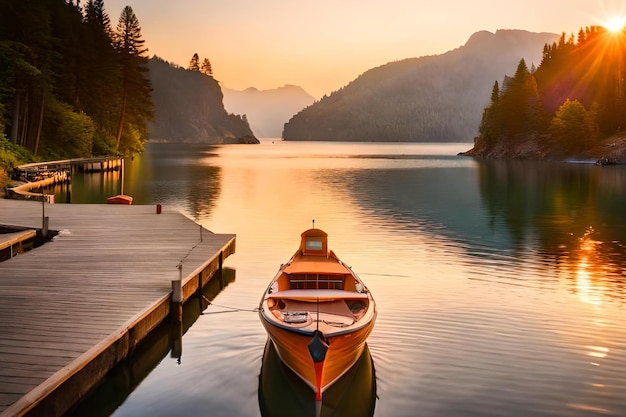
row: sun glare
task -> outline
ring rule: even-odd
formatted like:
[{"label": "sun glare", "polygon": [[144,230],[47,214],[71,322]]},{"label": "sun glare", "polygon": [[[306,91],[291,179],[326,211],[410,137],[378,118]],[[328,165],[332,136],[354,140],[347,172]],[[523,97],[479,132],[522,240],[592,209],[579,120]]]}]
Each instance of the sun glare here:
[{"label": "sun glare", "polygon": [[626,18],[622,17],[613,17],[605,23],[604,27],[610,31],[610,32],[615,33],[622,31],[626,25]]}]

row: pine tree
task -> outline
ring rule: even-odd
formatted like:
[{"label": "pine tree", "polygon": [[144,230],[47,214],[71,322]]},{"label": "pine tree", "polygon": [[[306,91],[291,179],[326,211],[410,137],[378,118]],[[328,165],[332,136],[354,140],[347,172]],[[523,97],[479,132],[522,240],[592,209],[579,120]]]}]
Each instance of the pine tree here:
[{"label": "pine tree", "polygon": [[88,75],[88,82],[81,97],[82,109],[93,118],[97,126],[94,142],[94,154],[110,154],[116,151],[115,147],[118,124],[118,119],[115,113],[110,111],[112,103],[119,103],[120,90],[110,88],[119,84],[121,69],[116,51],[113,46],[113,32],[108,14],[104,10],[103,0],[89,0],[85,7],[84,20],[86,28],[86,35],[82,43],[87,52],[85,63],[85,70]]},{"label": "pine tree", "polygon": [[194,53],[189,63],[189,65],[188,69],[192,71],[200,71],[199,59],[199,55],[196,53]]},{"label": "pine tree", "polygon": [[122,70],[120,114],[116,138],[116,147],[120,151],[121,140],[124,132],[127,139],[124,148],[132,152],[141,150],[148,132],[147,121],[152,119],[154,110],[150,94],[151,86],[147,73],[147,59],[144,54],[148,51],[144,46],[138,19],[130,6],[126,6],[123,10],[118,21],[116,37],[116,48],[118,52]]},{"label": "pine tree", "polygon": [[500,101],[500,91],[498,81],[496,80],[492,89],[491,98],[491,106],[498,105]]},{"label": "pine tree", "polygon": [[213,76],[213,72],[211,64],[208,58],[205,58],[202,63],[202,65],[200,69],[200,72],[204,74],[209,76]]},{"label": "pine tree", "polygon": [[521,59],[514,76],[506,83],[501,102],[503,130],[510,141],[517,139],[524,133],[524,127],[527,121],[526,112],[526,108],[528,101],[525,86],[526,78],[530,75],[524,59]]},{"label": "pine tree", "polygon": [[110,19],[104,8],[103,0],[89,0],[85,8],[85,23],[98,27],[110,38],[112,34]]},{"label": "pine tree", "polygon": [[0,109],[4,113],[0,116],[8,128],[8,138],[13,143],[33,150],[41,131],[41,119],[45,94],[56,77],[53,73],[53,59],[57,58],[52,52],[55,38],[50,20],[53,7],[57,6],[62,11],[67,8],[65,4],[55,5],[40,0],[27,2],[0,1],[0,98],[2,102]]},{"label": "pine tree", "polygon": [[501,133],[500,127],[502,123],[501,118],[501,110],[500,106],[501,102],[501,94],[498,82],[496,80],[492,89],[490,106],[484,109],[482,119],[479,128],[480,137],[484,139],[488,147],[491,148],[497,141]]}]

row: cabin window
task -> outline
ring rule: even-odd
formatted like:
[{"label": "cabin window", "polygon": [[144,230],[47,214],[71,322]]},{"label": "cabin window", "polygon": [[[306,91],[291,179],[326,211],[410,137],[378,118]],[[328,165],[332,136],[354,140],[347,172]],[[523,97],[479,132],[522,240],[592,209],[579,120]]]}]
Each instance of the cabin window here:
[{"label": "cabin window", "polygon": [[321,239],[319,238],[307,238],[306,241],[305,249],[308,250],[314,250],[319,251],[323,250],[323,243]]},{"label": "cabin window", "polygon": [[295,274],[290,277],[290,289],[329,289],[344,290],[344,282],[343,277],[339,276],[307,274]]}]

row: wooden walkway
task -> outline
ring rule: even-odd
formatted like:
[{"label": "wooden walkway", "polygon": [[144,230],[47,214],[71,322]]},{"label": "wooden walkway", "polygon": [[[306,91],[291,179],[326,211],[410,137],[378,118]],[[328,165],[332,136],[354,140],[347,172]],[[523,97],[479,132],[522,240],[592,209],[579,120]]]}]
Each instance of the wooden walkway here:
[{"label": "wooden walkway", "polygon": [[0,263],[0,416],[61,416],[93,384],[131,351],[142,338],[169,314],[173,280],[180,277],[178,266],[182,259],[183,292],[185,300],[221,266],[221,261],[235,251],[235,235],[211,233],[175,210],[164,207],[159,215],[155,206],[43,204],[39,202],[0,199],[0,224],[41,230],[43,206],[50,230],[60,231],[54,240],[40,247]]},{"label": "wooden walkway", "polygon": [[10,248],[10,254],[9,258],[13,257],[13,255],[17,253],[22,252],[22,243],[30,239],[35,238],[36,234],[36,231],[32,229],[28,230],[24,230],[7,233],[0,235],[0,250]]},{"label": "wooden walkway", "polygon": [[123,169],[124,159],[118,156],[110,156],[106,157],[82,158],[52,161],[25,164],[15,167],[14,171],[21,181],[36,181],[40,179],[45,178],[55,173],[64,173],[69,175],[77,170],[85,172],[106,171],[118,170]]}]

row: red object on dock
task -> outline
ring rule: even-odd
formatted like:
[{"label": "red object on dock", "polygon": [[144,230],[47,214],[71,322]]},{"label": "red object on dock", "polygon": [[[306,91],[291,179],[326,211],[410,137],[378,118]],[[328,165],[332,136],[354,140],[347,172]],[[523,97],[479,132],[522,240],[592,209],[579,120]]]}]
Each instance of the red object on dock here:
[{"label": "red object on dock", "polygon": [[118,195],[107,198],[107,204],[118,204],[131,205],[133,200],[133,197],[128,195],[123,194],[119,194],[121,195]]}]

